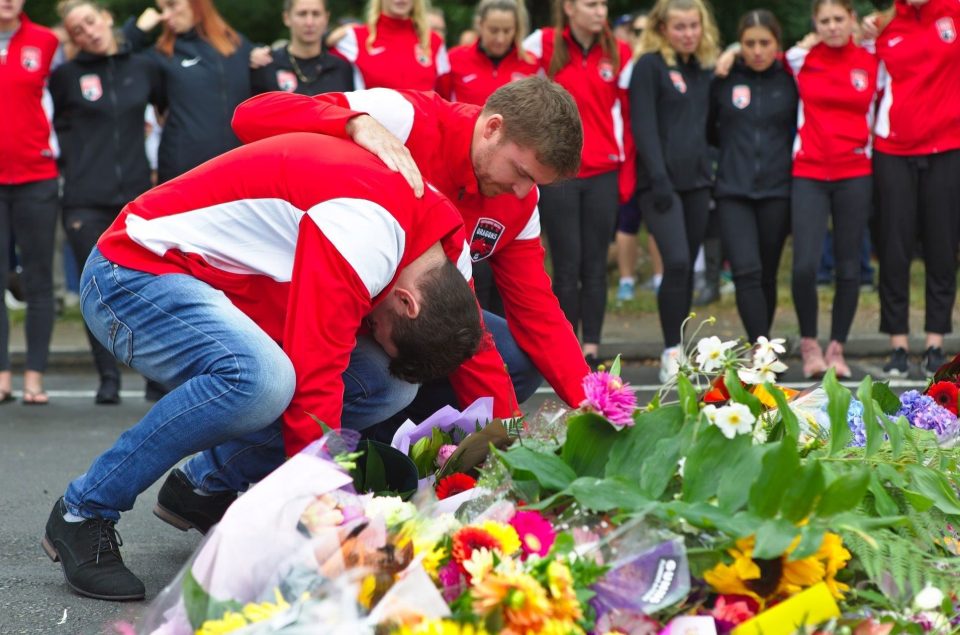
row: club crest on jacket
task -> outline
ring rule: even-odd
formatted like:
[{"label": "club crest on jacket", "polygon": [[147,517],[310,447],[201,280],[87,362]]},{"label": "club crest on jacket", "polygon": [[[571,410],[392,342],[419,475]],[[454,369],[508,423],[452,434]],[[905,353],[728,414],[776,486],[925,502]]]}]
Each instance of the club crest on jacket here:
[{"label": "club crest on jacket", "polygon": [[478,219],[470,240],[470,253],[472,261],[476,262],[487,258],[494,250],[505,228],[503,224],[493,219],[483,217]]}]

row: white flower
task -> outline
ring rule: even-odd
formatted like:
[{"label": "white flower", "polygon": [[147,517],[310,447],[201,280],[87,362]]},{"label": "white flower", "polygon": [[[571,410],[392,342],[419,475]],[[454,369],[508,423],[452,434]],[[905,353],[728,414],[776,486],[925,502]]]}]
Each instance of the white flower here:
[{"label": "white flower", "polygon": [[471,580],[471,584],[477,584],[483,580],[487,575],[494,570],[494,557],[493,552],[486,548],[482,547],[473,551],[470,558],[462,563],[463,567],[470,576]]},{"label": "white flower", "polygon": [[774,357],[757,361],[752,368],[742,368],[738,370],[738,377],[744,382],[751,385],[757,385],[767,383],[774,383],[776,380],[776,375],[786,370],[787,366]]},{"label": "white flower", "polygon": [[381,517],[387,526],[393,527],[413,518],[416,514],[416,507],[410,503],[402,501],[400,497],[389,497],[375,496],[365,503],[364,513],[369,518]]},{"label": "white flower", "polygon": [[944,598],[943,592],[932,586],[928,585],[915,596],[914,603],[915,607],[919,610],[926,611],[935,611],[941,608]]},{"label": "white flower", "polygon": [[723,342],[716,336],[700,339],[697,345],[697,349],[696,362],[702,372],[711,372],[721,369],[726,359],[726,351],[736,346],[736,341],[731,341]]},{"label": "white flower", "polygon": [[764,359],[777,356],[785,353],[784,338],[776,338],[769,340],[764,336],[759,336],[757,339],[754,355],[755,358]]},{"label": "white flower", "polygon": [[739,434],[749,434],[752,430],[752,426],[756,419],[746,404],[736,403],[732,403],[717,410],[712,421],[728,439],[732,439]]},{"label": "white flower", "polygon": [[711,424],[714,424],[716,416],[717,411],[717,407],[713,404],[709,404],[704,406],[702,410],[703,413]]}]

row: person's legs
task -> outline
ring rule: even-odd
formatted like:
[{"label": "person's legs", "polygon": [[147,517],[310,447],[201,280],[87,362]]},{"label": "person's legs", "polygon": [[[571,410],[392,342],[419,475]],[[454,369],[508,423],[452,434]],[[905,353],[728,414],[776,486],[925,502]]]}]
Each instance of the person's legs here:
[{"label": "person's legs", "polygon": [[[119,211],[113,208],[64,208],[63,213],[63,223],[66,236],[76,261],[78,269],[82,268],[100,236],[109,226]],[[100,382],[95,401],[101,404],[119,404],[120,374],[118,364],[113,356],[93,335],[87,327],[86,331]]]},{"label": "person's legs", "polygon": [[748,337],[751,342],[761,335],[768,335],[769,325],[767,318],[768,312],[762,286],[762,264],[760,252],[758,222],[754,201],[738,198],[722,198],[717,200],[717,217],[719,222],[723,249],[729,256],[736,293],[737,308]]},{"label": "person's legs", "polygon": [[581,236],[578,230],[580,226],[582,179],[572,179],[559,184],[541,187],[539,205],[541,222],[548,242],[552,266],[553,290],[566,317],[573,327],[575,333],[579,332],[581,314],[579,285],[581,268]]},{"label": "person's legs", "polygon": [[916,236],[916,223],[919,179],[915,159],[875,152],[873,157],[878,233],[875,237],[879,264],[879,295],[881,308],[880,331],[890,335],[893,348],[906,348],[909,331],[909,274]]},{"label": "person's legs", "polygon": [[843,344],[846,340],[855,315],[859,297],[860,259],[863,237],[872,207],[872,177],[867,176],[834,182],[831,199],[835,272],[835,293],[832,312],[831,340]]},{"label": "person's legs", "polygon": [[618,203],[617,172],[613,171],[585,179],[581,199],[582,204],[579,225],[582,254],[581,259],[581,294],[582,340],[585,354],[597,354],[595,347],[599,344],[606,306],[607,292],[606,258],[610,239],[616,222]]},{"label": "person's legs", "polygon": [[658,210],[653,206],[652,191],[640,192],[639,200],[643,216],[650,232],[654,237],[659,247],[663,265],[663,278],[657,295],[658,309],[665,348],[677,346],[681,342],[680,328],[689,311],[690,295],[690,279],[692,270],[693,256],[689,255],[687,232],[683,206],[679,196],[675,194],[672,206],[666,210]]},{"label": "person's legs", "polygon": [[790,199],[786,198],[763,199],[756,203],[760,255],[762,266],[762,288],[767,310],[767,330],[771,330],[777,304],[777,279],[783,247],[790,230],[791,219],[790,212]]},{"label": "person's legs", "polygon": [[94,250],[81,277],[81,309],[92,332],[118,359],[171,389],[140,421],[121,435],[109,450],[100,455],[86,472],[71,483],[63,499],[71,515],[117,521],[121,512],[131,509],[137,496],[181,459],[199,451],[264,428],[280,416],[292,397],[295,381],[292,364],[277,344],[219,291],[190,276],[176,274],[157,276],[131,270],[110,263]]},{"label": "person's legs", "polygon": [[805,178],[794,178],[792,190],[791,217],[791,227],[793,239],[792,294],[800,328],[801,338],[817,338],[818,299],[816,285],[816,278],[830,206],[830,200],[827,187],[823,182]]},{"label": "person's legs", "polygon": [[925,317],[924,330],[928,333],[943,335],[952,331],[952,313],[956,297],[956,264],[958,233],[960,221],[960,149],[949,152],[928,156],[928,169],[921,171],[919,192],[920,200],[921,235],[926,272],[925,276]]},{"label": "person's legs", "polygon": [[49,179],[20,185],[14,187],[11,202],[13,232],[21,255],[22,278],[27,308],[25,327],[27,347],[26,371],[24,377],[24,403],[46,403],[46,396],[43,392],[42,374],[46,369],[55,313],[52,270],[55,230],[59,204],[57,179]]},{"label": "person's legs", "polygon": [[615,239],[619,277],[617,301],[627,301],[634,298],[638,250],[638,242],[637,237],[641,217],[636,194],[627,202],[619,206]]},{"label": "person's legs", "polygon": [[[280,421],[276,421],[263,429],[242,437],[228,440],[193,456],[183,467],[183,471],[193,487],[209,493],[245,491],[250,484],[264,478],[285,460]],[[387,419],[409,405],[417,394],[418,386],[393,377],[389,372],[389,357],[371,337],[360,336],[350,359],[350,363],[343,375],[344,389],[344,402],[341,420],[344,428],[363,431]]]},{"label": "person's legs", "polygon": [[[12,237],[12,222],[10,201],[12,186],[0,185],[0,294],[5,295],[8,277],[10,270],[13,250]],[[0,296],[0,398],[8,399],[12,391],[11,364],[9,352],[9,323],[5,298]]]}]

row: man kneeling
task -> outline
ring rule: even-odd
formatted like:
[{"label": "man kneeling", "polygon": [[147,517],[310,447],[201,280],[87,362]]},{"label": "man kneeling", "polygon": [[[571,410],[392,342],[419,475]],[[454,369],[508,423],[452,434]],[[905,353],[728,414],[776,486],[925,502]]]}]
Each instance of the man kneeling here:
[{"label": "man kneeling", "polygon": [[292,455],[323,434],[309,413],[335,429],[340,427],[344,396],[343,376],[359,334],[366,328],[390,358],[390,372],[403,381],[417,383],[449,374],[477,351],[483,330],[469,282],[469,261],[459,212],[433,189],[418,200],[402,177],[385,168],[378,159],[350,142],[303,133],[280,136],[236,149],[154,189],[127,205],[88,258],[81,280],[81,308],[90,330],[118,359],[171,390],[70,485],[51,511],[42,545],[49,557],[62,563],[67,583],[80,594],[111,601],[143,598],[144,584],[122,564],[115,524],[144,490],[183,458],[237,438],[271,432],[280,417],[287,455]]}]

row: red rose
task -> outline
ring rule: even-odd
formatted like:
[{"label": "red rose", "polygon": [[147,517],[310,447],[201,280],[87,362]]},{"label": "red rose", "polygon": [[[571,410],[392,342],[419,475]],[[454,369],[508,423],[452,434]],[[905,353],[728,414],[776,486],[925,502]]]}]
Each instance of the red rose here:
[{"label": "red rose", "polygon": [[939,405],[948,410],[956,416],[958,413],[958,394],[960,390],[956,384],[948,381],[940,381],[931,385],[925,393],[935,400]]}]

